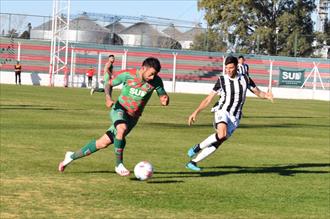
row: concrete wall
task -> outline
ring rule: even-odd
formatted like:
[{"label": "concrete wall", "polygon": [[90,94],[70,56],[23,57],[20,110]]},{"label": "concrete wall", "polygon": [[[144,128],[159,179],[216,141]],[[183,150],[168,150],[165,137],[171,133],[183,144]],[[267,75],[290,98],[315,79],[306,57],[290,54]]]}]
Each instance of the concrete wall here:
[{"label": "concrete wall", "polygon": [[[273,93],[275,98],[292,99],[312,99],[319,100],[330,101],[330,90],[318,90],[295,88],[287,88],[273,87]],[[214,85],[210,83],[186,82],[176,82],[175,87],[173,87],[172,81],[164,81],[165,88],[168,92],[172,92],[175,90],[176,93],[185,93],[202,94],[206,94],[210,93]],[[22,73],[22,84],[26,85],[49,86],[49,74],[33,73]],[[15,76],[14,72],[8,72],[0,71],[0,84],[15,84]],[[63,87],[64,82],[63,75],[55,75],[55,86]],[[74,87],[85,87],[84,82],[84,76],[80,76],[81,78],[77,79],[78,84],[74,84]],[[261,90],[265,91],[268,89],[265,87],[260,87]],[[247,96],[255,96],[250,92],[248,92]],[[95,84],[95,78],[94,81]]]}]

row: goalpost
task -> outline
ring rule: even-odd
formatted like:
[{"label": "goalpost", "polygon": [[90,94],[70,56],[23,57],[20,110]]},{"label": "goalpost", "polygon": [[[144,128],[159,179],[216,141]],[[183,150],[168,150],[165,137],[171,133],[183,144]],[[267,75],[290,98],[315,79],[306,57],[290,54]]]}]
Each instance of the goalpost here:
[{"label": "goalpost", "polygon": [[93,77],[93,81],[92,86],[95,88],[103,87],[104,86],[101,82],[103,79],[103,75],[104,63],[108,60],[108,56],[111,54],[115,56],[115,62],[121,61],[121,70],[126,69],[127,59],[127,50],[125,50],[121,53],[108,51],[108,52],[101,51],[85,50],[73,48],[71,50],[71,63],[70,70],[69,85],[72,87],[87,87],[87,78],[86,74],[88,66],[84,66],[83,72],[78,73],[77,65],[81,64],[85,64],[88,62],[82,63],[77,63],[77,55],[86,58],[95,59],[89,64],[96,67],[96,73]]},{"label": "goalpost", "polygon": [[71,48],[71,63],[70,67],[69,84],[72,87],[86,87],[87,82],[86,79],[86,74],[87,68],[82,70],[84,70],[84,71],[80,73],[78,73],[77,65],[79,65],[79,63],[77,63],[77,56],[81,55],[82,57],[91,55],[94,56],[96,61],[97,53],[96,51],[91,51],[79,49]]}]

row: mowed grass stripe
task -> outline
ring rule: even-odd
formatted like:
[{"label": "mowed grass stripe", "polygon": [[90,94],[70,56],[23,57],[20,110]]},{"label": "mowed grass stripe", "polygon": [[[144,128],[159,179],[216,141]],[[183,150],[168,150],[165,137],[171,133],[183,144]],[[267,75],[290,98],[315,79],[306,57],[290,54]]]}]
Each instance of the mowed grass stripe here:
[{"label": "mowed grass stripe", "polygon": [[[244,107],[244,115],[240,126],[229,140],[216,153],[200,164],[205,170],[200,173],[188,171],[184,166],[188,159],[185,153],[189,147],[202,140],[214,131],[212,125],[213,116],[207,109],[199,115],[197,123],[189,127],[186,120],[205,95],[177,94],[170,94],[171,102],[169,107],[161,107],[155,93],[152,98],[138,124],[128,137],[124,157],[126,166],[132,171],[135,164],[142,160],[148,160],[155,166],[155,172],[153,178],[145,182],[136,181],[133,176],[126,178],[119,177],[114,172],[114,155],[112,146],[88,157],[76,161],[61,175],[56,169],[66,150],[77,150],[91,139],[100,137],[110,125],[108,111],[105,107],[103,94],[99,92],[90,97],[88,89],[56,88],[25,86],[1,85],[0,109],[1,129],[0,167],[1,191],[0,213],[2,218],[330,218],[330,136],[329,102],[306,100],[285,100],[277,99],[274,104],[255,98],[248,98]],[[115,89],[115,97],[119,93]]]}]

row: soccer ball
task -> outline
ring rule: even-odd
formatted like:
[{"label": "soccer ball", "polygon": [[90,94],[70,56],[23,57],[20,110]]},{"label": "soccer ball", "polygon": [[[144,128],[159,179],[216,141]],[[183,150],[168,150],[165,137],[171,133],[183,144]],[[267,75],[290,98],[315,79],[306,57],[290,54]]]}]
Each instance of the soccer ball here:
[{"label": "soccer ball", "polygon": [[135,165],[134,172],[135,177],[140,180],[146,180],[152,177],[153,173],[153,168],[152,164],[147,161],[142,161]]}]

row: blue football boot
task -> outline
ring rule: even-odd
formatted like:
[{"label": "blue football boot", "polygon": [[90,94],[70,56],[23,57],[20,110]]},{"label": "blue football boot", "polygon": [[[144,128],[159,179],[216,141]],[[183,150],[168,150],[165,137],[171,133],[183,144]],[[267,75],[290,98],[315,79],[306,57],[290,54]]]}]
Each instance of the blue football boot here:
[{"label": "blue football boot", "polygon": [[186,164],[186,168],[191,170],[194,171],[201,171],[202,169],[195,164],[191,162],[190,162]]},{"label": "blue football boot", "polygon": [[187,154],[190,158],[194,157],[197,153],[194,152],[194,150],[195,146],[191,147],[188,151]]}]

